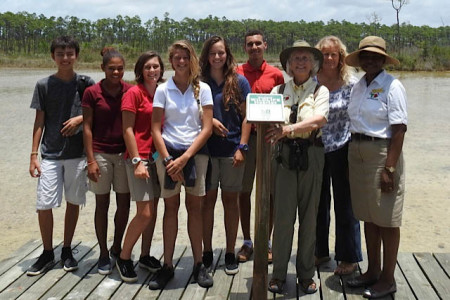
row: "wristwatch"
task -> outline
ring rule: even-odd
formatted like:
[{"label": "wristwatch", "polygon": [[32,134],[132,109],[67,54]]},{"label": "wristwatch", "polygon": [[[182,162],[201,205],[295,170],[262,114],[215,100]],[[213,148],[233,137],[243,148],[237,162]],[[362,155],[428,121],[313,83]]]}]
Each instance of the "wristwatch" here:
[{"label": "wristwatch", "polygon": [[391,167],[393,166],[389,167],[385,166],[385,169],[390,173],[394,173],[395,171],[395,167]]},{"label": "wristwatch", "polygon": [[139,157],[136,157],[132,158],[132,164],[135,165],[136,165],[142,161],[143,160]]},{"label": "wristwatch", "polygon": [[238,149],[243,151],[246,152],[250,149],[249,148],[248,144],[239,144]]},{"label": "wristwatch", "polygon": [[173,157],[170,155],[168,156],[167,157],[163,159],[163,162],[164,166],[167,166],[172,159],[173,161]]}]

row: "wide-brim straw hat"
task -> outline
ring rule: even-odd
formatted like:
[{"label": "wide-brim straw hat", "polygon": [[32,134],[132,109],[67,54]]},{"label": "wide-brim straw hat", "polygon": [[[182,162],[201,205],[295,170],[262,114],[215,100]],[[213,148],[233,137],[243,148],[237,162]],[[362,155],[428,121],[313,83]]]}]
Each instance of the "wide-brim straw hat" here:
[{"label": "wide-brim straw hat", "polygon": [[385,40],[380,37],[376,36],[368,36],[361,40],[359,44],[359,49],[347,55],[345,59],[345,63],[350,66],[356,67],[360,67],[359,53],[363,51],[367,51],[377,53],[385,56],[386,58],[385,64],[389,64],[396,65],[400,64],[399,60],[396,59],[388,55],[386,51],[386,44]]},{"label": "wide-brim straw hat", "polygon": [[293,46],[285,49],[280,53],[280,61],[284,70],[287,72],[286,67],[287,60],[288,60],[291,54],[294,50],[305,50],[310,52],[314,55],[315,59],[319,61],[319,65],[321,68],[323,61],[323,55],[320,50],[310,46],[306,41],[302,40],[298,40],[293,43]]}]

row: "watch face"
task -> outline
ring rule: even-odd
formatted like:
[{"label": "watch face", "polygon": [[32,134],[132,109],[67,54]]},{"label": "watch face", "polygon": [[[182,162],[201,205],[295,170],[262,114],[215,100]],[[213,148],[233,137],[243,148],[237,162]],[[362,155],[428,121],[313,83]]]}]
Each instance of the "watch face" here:
[{"label": "watch face", "polygon": [[239,146],[239,150],[240,149],[244,151],[248,151],[249,147],[247,144],[240,144]]},{"label": "watch face", "polygon": [[140,162],[141,160],[141,158],[139,157],[134,157],[132,160],[132,164],[136,164]]}]

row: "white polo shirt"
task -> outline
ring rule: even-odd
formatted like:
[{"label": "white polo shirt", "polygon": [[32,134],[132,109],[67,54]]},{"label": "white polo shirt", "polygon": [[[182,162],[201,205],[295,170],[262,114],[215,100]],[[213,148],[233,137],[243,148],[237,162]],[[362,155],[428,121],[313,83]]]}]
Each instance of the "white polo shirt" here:
[{"label": "white polo shirt", "polygon": [[[186,148],[190,146],[199,134],[202,128],[197,101],[194,97],[193,88],[191,84],[183,95],[176,85],[171,77],[168,81],[158,86],[153,99],[153,107],[164,108],[164,118],[163,123],[162,136],[167,144],[176,149]],[[200,82],[200,91],[199,96],[202,107],[213,104],[212,96],[210,87],[205,82]]]},{"label": "white polo shirt", "polygon": [[352,90],[348,110],[350,121],[350,132],[364,134],[370,136],[382,138],[391,138],[391,125],[399,124],[403,124],[407,125],[407,101],[406,92],[400,81],[384,70],[367,86],[365,75],[356,83]]}]

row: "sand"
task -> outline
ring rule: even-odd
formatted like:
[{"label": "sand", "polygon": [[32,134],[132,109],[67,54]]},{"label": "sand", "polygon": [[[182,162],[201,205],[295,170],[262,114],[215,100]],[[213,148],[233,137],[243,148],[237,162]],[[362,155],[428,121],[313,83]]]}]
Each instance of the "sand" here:
[{"label": "sand", "polygon": [[[449,132],[450,127],[447,119],[450,112],[450,105],[444,97],[450,93],[449,74],[436,78],[426,74],[419,75],[400,75],[408,92],[409,98],[409,121],[404,150],[406,165],[407,189],[401,233],[400,252],[450,252],[450,218],[449,207],[450,189],[449,185],[450,157],[447,152],[450,147],[450,141],[443,132]],[[0,95],[2,107],[0,111],[0,153],[4,154],[0,166],[0,199],[1,203],[0,222],[1,233],[0,244],[0,260],[5,258],[30,239],[40,239],[37,215],[35,211],[36,187],[37,180],[30,177],[28,172],[34,111],[28,108],[36,79],[50,74],[51,70],[19,70],[3,69],[0,73]],[[82,208],[74,239],[78,241],[91,241],[96,240],[93,221],[95,205],[94,195],[89,192],[86,206]],[[223,219],[223,209],[219,199],[216,206],[216,218],[213,247],[225,247]],[[64,200],[62,207],[54,210],[54,241],[61,241],[63,237],[63,224],[65,205]],[[186,211],[182,200],[179,216],[179,231],[177,243],[189,245],[186,229]],[[162,231],[163,199],[159,204],[157,225],[153,242],[162,244]],[[108,237],[112,238],[113,215],[115,208],[113,193],[109,215],[110,225]],[[239,229],[236,246],[240,247],[243,235]],[[331,227],[330,246],[334,245],[334,226]],[[135,212],[135,206],[132,202],[130,220]],[[97,80],[101,74],[95,73],[93,77]],[[425,82],[425,88],[420,85]]]}]

